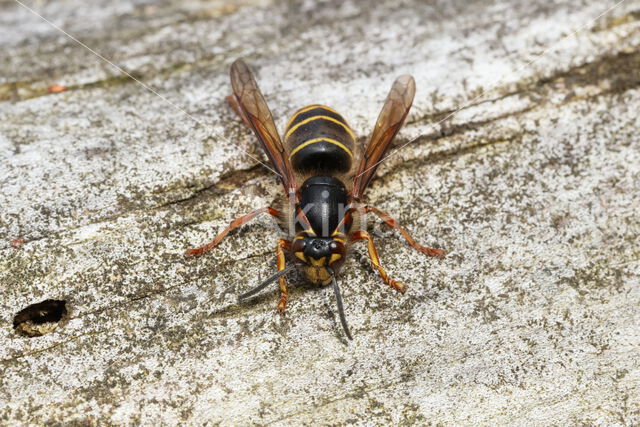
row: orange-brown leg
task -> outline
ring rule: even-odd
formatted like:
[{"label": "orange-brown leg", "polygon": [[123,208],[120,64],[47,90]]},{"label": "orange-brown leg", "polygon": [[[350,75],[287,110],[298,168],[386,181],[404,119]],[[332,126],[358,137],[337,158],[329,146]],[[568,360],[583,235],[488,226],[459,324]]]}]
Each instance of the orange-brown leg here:
[{"label": "orange-brown leg", "polygon": [[411,246],[423,253],[430,256],[434,256],[442,259],[445,255],[444,251],[440,249],[429,248],[421,245],[416,242],[409,234],[395,219],[391,218],[388,214],[381,210],[375,207],[371,206],[365,206],[364,209],[365,213],[373,212],[379,216],[387,225],[398,230],[405,238]]},{"label": "orange-brown leg", "polygon": [[386,284],[403,293],[406,291],[406,285],[390,278],[382,266],[381,266],[377,251],[374,245],[372,237],[365,230],[358,230],[350,236],[350,241],[354,242],[363,240],[367,240],[369,257],[372,264],[378,271],[385,284]]},{"label": "orange-brown leg", "polygon": [[[280,239],[277,245],[276,251],[277,259],[277,270],[281,271],[285,269],[285,257],[284,250],[289,251],[291,250],[291,242],[284,239]],[[283,276],[279,278],[280,296],[277,307],[278,311],[283,314],[286,308],[288,300],[288,294],[285,277]]]},{"label": "orange-brown leg", "polygon": [[248,214],[237,218],[230,223],[228,227],[227,227],[210,242],[200,247],[186,250],[186,254],[190,256],[198,256],[208,251],[220,243],[221,240],[232,230],[241,226],[255,217],[260,214],[266,212],[276,217],[280,217],[280,212],[270,207],[266,207],[264,208],[258,209]]},{"label": "orange-brown leg", "polygon": [[251,129],[252,129],[252,127],[249,122],[247,118],[240,107],[239,103],[233,95],[230,95],[225,98],[226,100],[237,115],[241,118],[245,125]]}]

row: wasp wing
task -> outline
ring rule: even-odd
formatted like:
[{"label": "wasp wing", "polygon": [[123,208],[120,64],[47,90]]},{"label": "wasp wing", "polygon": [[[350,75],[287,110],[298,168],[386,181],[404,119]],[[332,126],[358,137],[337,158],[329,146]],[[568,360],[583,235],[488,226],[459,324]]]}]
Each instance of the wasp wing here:
[{"label": "wasp wing", "polygon": [[234,95],[245,118],[257,137],[270,160],[280,177],[289,197],[295,194],[296,190],[295,178],[291,164],[286,151],[281,141],[271,113],[250,69],[242,59],[238,59],[231,65],[230,76]]},{"label": "wasp wing", "polygon": [[382,161],[384,156],[390,147],[392,141],[403,124],[412,104],[415,93],[415,81],[411,75],[402,75],[395,80],[379,115],[368,146],[361,158],[357,173],[354,178],[351,196],[353,200],[359,201],[363,195],[378,166]]}]

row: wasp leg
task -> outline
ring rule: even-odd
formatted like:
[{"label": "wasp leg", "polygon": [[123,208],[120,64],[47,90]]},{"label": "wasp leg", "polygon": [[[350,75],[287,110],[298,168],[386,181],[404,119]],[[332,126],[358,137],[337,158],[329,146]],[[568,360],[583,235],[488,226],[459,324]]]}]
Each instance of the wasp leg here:
[{"label": "wasp leg", "polygon": [[230,95],[225,98],[226,100],[237,115],[241,118],[245,125],[251,129],[253,129],[249,121],[245,115],[242,111],[237,100],[236,99],[233,95]]},{"label": "wasp leg", "polygon": [[373,212],[379,216],[387,225],[398,230],[405,238],[411,246],[423,253],[427,255],[437,257],[441,259],[445,257],[445,252],[440,249],[429,248],[421,245],[416,242],[409,234],[395,219],[391,218],[388,214],[381,210],[375,207],[371,206],[364,206],[364,212],[366,213]]},{"label": "wasp leg", "polygon": [[267,207],[258,209],[250,213],[237,218],[232,221],[227,228],[226,228],[210,242],[200,247],[186,250],[186,254],[190,256],[198,256],[208,251],[220,243],[221,240],[232,230],[241,226],[254,218],[260,214],[266,212],[275,217],[279,217],[281,216],[280,212],[270,207]]},{"label": "wasp leg", "polygon": [[350,236],[350,241],[354,242],[363,240],[367,240],[369,257],[372,264],[378,271],[385,284],[402,293],[406,292],[406,285],[390,278],[382,266],[381,266],[377,251],[374,245],[372,237],[365,230],[358,230]]},{"label": "wasp leg", "polygon": [[[291,250],[291,242],[284,239],[280,239],[278,243],[276,248],[277,262],[277,270],[281,271],[285,269],[285,257],[284,250],[289,251]],[[282,275],[279,279],[280,296],[277,307],[278,311],[283,314],[286,308],[288,300],[288,294],[285,277]]]}]

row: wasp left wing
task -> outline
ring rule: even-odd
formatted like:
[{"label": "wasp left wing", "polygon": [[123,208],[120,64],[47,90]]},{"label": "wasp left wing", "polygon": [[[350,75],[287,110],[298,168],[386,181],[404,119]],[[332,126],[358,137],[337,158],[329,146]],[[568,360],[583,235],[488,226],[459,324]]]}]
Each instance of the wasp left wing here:
[{"label": "wasp left wing", "polygon": [[238,59],[231,65],[230,76],[234,95],[246,122],[251,127],[280,177],[289,198],[296,194],[296,186],[294,173],[288,156],[281,141],[271,113],[250,69],[242,59]]},{"label": "wasp left wing", "polygon": [[366,150],[362,156],[357,172],[354,178],[351,196],[352,200],[359,201],[392,142],[397,133],[402,126],[412,104],[416,90],[414,78],[409,75],[402,75],[396,79],[387,97],[384,105],[379,115],[369,143]]}]

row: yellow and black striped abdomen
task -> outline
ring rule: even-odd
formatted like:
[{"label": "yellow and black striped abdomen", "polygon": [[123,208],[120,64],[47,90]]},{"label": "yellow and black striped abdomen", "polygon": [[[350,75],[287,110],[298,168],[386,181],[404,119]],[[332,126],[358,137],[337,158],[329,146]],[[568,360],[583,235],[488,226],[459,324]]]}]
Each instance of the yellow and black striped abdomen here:
[{"label": "yellow and black striped abdomen", "polygon": [[289,151],[293,168],[298,171],[303,172],[315,171],[329,174],[333,172],[347,172],[351,167],[353,159],[353,149],[355,141],[355,136],[343,117],[332,109],[319,105],[310,105],[299,110],[292,116],[287,126],[284,139]]}]

